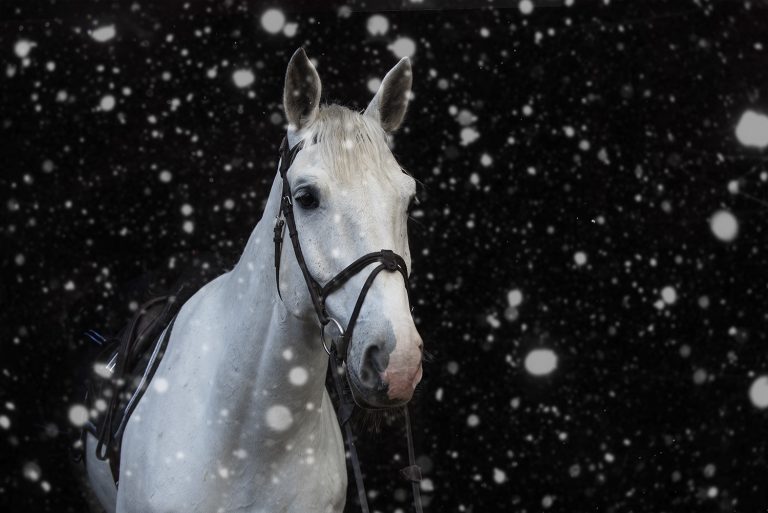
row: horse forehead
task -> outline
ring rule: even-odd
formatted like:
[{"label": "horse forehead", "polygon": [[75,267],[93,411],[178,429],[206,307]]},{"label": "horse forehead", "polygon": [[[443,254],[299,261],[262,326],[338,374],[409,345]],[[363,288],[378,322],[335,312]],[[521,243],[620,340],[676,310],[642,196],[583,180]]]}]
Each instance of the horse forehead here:
[{"label": "horse forehead", "polygon": [[363,211],[367,213],[366,217],[377,219],[381,217],[389,218],[392,214],[392,210],[400,207],[410,196],[410,187],[403,180],[396,178],[384,177],[374,174],[367,175],[363,172],[360,177],[345,183],[340,183],[331,189],[335,189],[332,193],[343,199],[341,203],[356,211]]},{"label": "horse forehead", "polygon": [[312,176],[320,178],[329,176],[329,173],[321,160],[319,155],[312,146],[300,150],[294,160],[290,169],[296,171],[293,173],[289,173],[289,176],[299,174]]},{"label": "horse forehead", "polygon": [[342,180],[332,172],[311,145],[307,150],[299,153],[292,168],[298,171],[292,174],[296,180],[300,176],[311,181],[322,181],[326,183],[332,193],[337,193],[343,197],[348,197],[353,201],[357,201],[362,197],[371,199],[376,198],[383,200],[387,199],[397,202],[409,198],[415,190],[415,181],[409,176],[401,172],[400,168],[387,162],[381,164],[381,168],[375,168],[371,166],[364,166],[355,174]]},{"label": "horse forehead", "polygon": [[[309,173],[327,177],[340,185],[364,184],[371,180],[383,186],[394,186],[396,190],[404,189],[407,194],[412,193],[409,189],[415,187],[413,179],[402,171],[394,156],[390,153],[377,157],[361,157],[353,155],[354,147],[346,149],[340,147],[341,159],[333,158],[334,162],[327,162],[323,157],[319,143],[310,143],[308,139],[304,139],[305,145],[297,155],[292,168],[297,168],[303,173]],[[342,167],[346,166],[352,168],[355,172],[347,174],[334,172],[332,165],[341,163]],[[348,162],[344,157],[343,152],[349,152]]]}]

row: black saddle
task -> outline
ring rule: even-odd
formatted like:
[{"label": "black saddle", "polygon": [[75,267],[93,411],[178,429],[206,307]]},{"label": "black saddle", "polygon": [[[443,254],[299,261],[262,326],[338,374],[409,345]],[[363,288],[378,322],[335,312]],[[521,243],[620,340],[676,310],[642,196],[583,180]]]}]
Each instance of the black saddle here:
[{"label": "black saddle", "polygon": [[122,436],[127,422],[146,389],[160,363],[168,342],[175,317],[183,302],[178,294],[157,297],[142,305],[130,321],[116,336],[106,339],[91,330],[87,335],[94,340],[101,338],[104,348],[96,360],[86,396],[86,405],[89,412],[96,412],[98,416],[86,423],[81,434],[82,448],[84,452],[87,432],[97,438],[96,457],[101,460],[108,460],[114,481],[118,484]]}]

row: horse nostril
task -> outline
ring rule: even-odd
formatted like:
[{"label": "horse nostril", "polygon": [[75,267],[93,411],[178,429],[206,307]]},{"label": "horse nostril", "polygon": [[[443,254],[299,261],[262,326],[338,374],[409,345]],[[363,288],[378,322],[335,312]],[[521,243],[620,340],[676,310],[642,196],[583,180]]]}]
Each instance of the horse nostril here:
[{"label": "horse nostril", "polygon": [[361,370],[360,375],[360,380],[363,384],[367,386],[371,386],[372,384],[372,372],[366,367],[368,366],[364,366]]},{"label": "horse nostril", "polygon": [[364,359],[364,366],[374,370],[377,374],[383,373],[387,366],[388,362],[388,358],[378,345],[373,344],[365,350]]},{"label": "horse nostril", "polygon": [[376,391],[383,390],[386,386],[382,379],[382,375],[388,364],[388,356],[377,344],[373,344],[368,347],[364,351],[359,374],[361,384],[370,389]]}]

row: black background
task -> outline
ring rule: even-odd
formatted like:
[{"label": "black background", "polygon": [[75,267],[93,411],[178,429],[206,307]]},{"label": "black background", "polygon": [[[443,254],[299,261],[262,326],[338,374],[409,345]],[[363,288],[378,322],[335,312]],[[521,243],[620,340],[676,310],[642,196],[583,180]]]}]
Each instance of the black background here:
[{"label": "black background", "polygon": [[[326,100],[362,110],[372,96],[366,84],[398,62],[389,45],[402,35],[414,40],[414,98],[393,150],[404,167],[423,182],[421,214],[411,225],[414,296],[419,327],[432,357],[413,407],[418,452],[428,480],[424,485],[426,511],[757,512],[768,508],[767,411],[752,404],[747,391],[758,376],[766,374],[766,248],[768,169],[765,151],[740,145],[734,127],[747,109],[768,113],[768,6],[767,2],[613,1],[538,2],[529,16],[511,2],[424,2],[344,4],[211,2],[180,3],[33,2],[0,7],[0,171],[2,271],[0,290],[0,412],[11,424],[0,432],[0,508],[4,511],[85,511],[79,466],[68,461],[72,430],[66,413],[81,397],[92,349],[81,335],[86,328],[114,331],[131,315],[131,303],[145,300],[184,272],[206,280],[233,266],[260,216],[275,172],[277,148],[283,134],[282,82],[288,58],[301,45],[317,62]],[[397,422],[378,433],[361,433],[364,464],[376,511],[409,511],[407,490],[394,473],[405,447]],[[558,368],[545,378],[529,375],[522,365],[527,352],[543,346],[558,354]],[[258,20],[268,7],[279,7],[297,28],[296,36],[267,34]],[[739,220],[739,234],[731,244],[717,239],[710,228],[711,215],[726,208]],[[87,31],[113,22],[118,35],[106,44],[93,41]],[[387,34],[372,37],[365,24],[377,12],[390,21]],[[251,68],[257,78],[251,87],[237,89],[231,75],[238,68]],[[13,50],[22,38],[35,43],[26,66]],[[517,288],[524,294],[515,319],[508,310],[507,294]],[[658,308],[663,287],[675,288],[677,302]],[[100,111],[100,100],[109,93],[118,100],[113,111]],[[479,132],[476,141],[461,144],[464,125]],[[23,468],[30,463],[41,471],[38,480],[25,479]],[[574,254],[584,251],[587,264],[576,265]],[[173,176],[168,184],[158,178],[165,169]]]}]

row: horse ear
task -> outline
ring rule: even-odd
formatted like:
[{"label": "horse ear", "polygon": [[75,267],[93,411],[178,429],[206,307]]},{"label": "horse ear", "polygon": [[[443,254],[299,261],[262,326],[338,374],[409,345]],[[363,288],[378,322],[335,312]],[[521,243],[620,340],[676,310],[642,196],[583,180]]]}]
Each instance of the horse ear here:
[{"label": "horse ear", "polygon": [[409,57],[405,57],[387,73],[374,97],[366,109],[365,114],[378,120],[384,130],[389,133],[394,132],[403,121],[407,107],[412,84],[412,69]]},{"label": "horse ear", "polygon": [[288,65],[286,74],[283,99],[285,112],[289,123],[293,129],[298,130],[310,124],[315,118],[319,111],[319,104],[321,93],[321,83],[317,71],[308,58],[303,48],[299,48],[293,55]]}]

